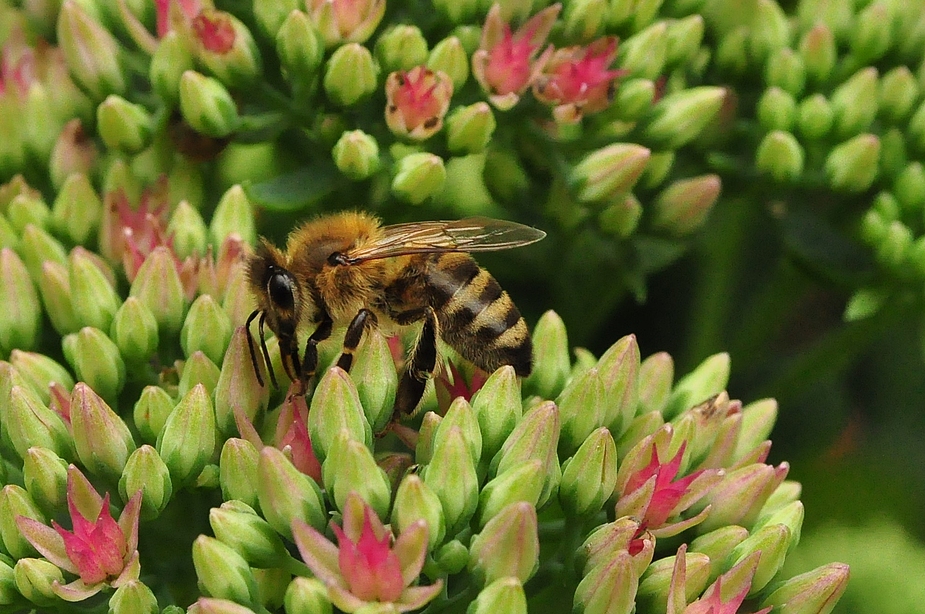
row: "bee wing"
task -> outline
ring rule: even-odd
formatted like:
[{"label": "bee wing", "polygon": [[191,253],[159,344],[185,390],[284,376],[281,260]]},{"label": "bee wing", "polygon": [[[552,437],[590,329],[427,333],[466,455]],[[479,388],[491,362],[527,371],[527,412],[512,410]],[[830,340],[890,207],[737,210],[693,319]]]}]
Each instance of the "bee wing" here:
[{"label": "bee wing", "polygon": [[417,222],[385,226],[380,229],[380,235],[375,241],[358,247],[344,254],[347,260],[352,264],[364,261],[412,254],[446,252],[474,252],[503,250],[530,244],[542,239],[547,233],[532,227],[512,222],[482,217],[474,217],[461,220]]}]

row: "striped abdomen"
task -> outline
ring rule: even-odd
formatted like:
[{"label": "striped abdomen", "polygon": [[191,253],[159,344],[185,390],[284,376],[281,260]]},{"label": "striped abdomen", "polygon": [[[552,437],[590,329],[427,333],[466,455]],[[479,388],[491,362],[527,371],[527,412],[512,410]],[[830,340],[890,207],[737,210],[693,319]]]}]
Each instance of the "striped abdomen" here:
[{"label": "striped abdomen", "polygon": [[489,373],[504,365],[512,365],[519,376],[528,376],[531,370],[532,344],[525,321],[509,296],[491,275],[465,253],[434,254],[426,269],[426,282],[431,295],[431,304],[437,316],[441,337],[462,356]]}]

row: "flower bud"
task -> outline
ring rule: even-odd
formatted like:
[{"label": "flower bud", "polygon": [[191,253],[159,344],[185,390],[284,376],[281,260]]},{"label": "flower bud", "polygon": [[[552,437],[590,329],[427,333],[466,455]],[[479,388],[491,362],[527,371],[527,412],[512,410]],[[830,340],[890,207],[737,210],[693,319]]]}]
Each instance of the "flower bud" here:
[{"label": "flower bud", "polygon": [[6,217],[15,231],[24,232],[29,224],[33,225],[41,229],[48,228],[51,213],[50,209],[41,197],[24,194],[19,194],[12,198],[6,208]]},{"label": "flower bud", "polygon": [[180,96],[180,84],[182,75],[187,71],[194,68],[193,60],[190,48],[183,36],[175,30],[171,30],[161,38],[151,58],[149,73],[149,78],[152,88],[163,101],[172,106],[176,106]]},{"label": "flower bud", "polygon": [[[437,43],[431,51],[426,61],[426,67],[435,72],[442,72],[448,76],[453,84],[454,90],[459,90],[466,82],[469,76],[469,62],[466,50],[457,36],[450,36]],[[463,2],[455,2],[452,4],[463,4]]]},{"label": "flower bud", "polygon": [[887,51],[893,43],[892,11],[884,2],[876,2],[870,4],[855,16],[850,35],[850,41],[851,54],[859,63],[868,64],[880,59]]},{"label": "flower bud", "polygon": [[475,511],[478,504],[478,481],[475,464],[468,445],[459,427],[452,427],[441,439],[441,445],[435,445],[432,458],[423,471],[423,481],[439,499],[442,505],[447,528],[446,536],[453,536],[468,523]]},{"label": "flower bud", "polygon": [[698,86],[670,94],[658,101],[653,110],[652,117],[644,129],[645,135],[664,149],[676,149],[690,142],[699,136],[703,131],[716,117],[726,97],[726,89],[719,87]]},{"label": "flower bud", "polygon": [[616,143],[588,154],[572,169],[571,180],[576,186],[578,199],[584,202],[597,202],[624,194],[632,189],[645,168],[651,153],[649,149],[635,144]]},{"label": "flower bud", "polygon": [[684,410],[697,404],[724,390],[728,382],[730,367],[730,356],[726,353],[718,353],[707,358],[692,371],[680,379],[675,386],[665,412],[666,419],[672,417]]},{"label": "flower bud", "polygon": [[837,191],[854,192],[860,192],[866,190],[877,177],[880,151],[880,141],[876,135],[870,134],[861,134],[840,144],[831,150],[825,162],[825,171],[830,186]]},{"label": "flower bud", "polygon": [[97,129],[105,145],[112,150],[117,150],[130,154],[138,154],[150,144],[152,137],[153,119],[144,107],[129,102],[120,96],[110,95],[97,107]]},{"label": "flower bud", "polygon": [[481,590],[475,600],[467,611],[472,614],[494,614],[500,612],[507,614],[527,614],[527,600],[522,584],[519,579],[512,577],[502,577],[490,583]]},{"label": "flower bud", "polygon": [[16,588],[21,595],[37,606],[50,608],[61,601],[54,591],[54,585],[64,584],[64,578],[60,569],[45,559],[15,557],[20,559],[16,563],[13,569]]},{"label": "flower bud", "polygon": [[506,440],[501,449],[491,461],[490,470],[499,475],[513,468],[532,460],[540,460],[544,466],[543,473],[545,477],[544,487],[536,506],[541,507],[557,489],[561,475],[557,454],[557,449],[561,427],[558,408],[551,402],[544,402],[527,412]]},{"label": "flower bud", "polygon": [[686,17],[669,22],[667,30],[667,44],[666,63],[671,66],[681,66],[690,62],[696,55],[702,42],[705,30],[704,19],[700,14],[693,14]]},{"label": "flower bud", "polygon": [[[628,550],[637,536],[642,535],[641,539],[652,541],[651,536],[647,537],[645,533],[640,533],[640,522],[630,517],[622,517],[612,522],[600,525],[591,532],[576,552],[576,569],[580,569],[587,573],[593,568],[612,560],[622,551]],[[643,571],[645,566],[638,571]]]},{"label": "flower bud", "polygon": [[29,223],[21,230],[21,238],[17,249],[30,276],[34,281],[40,278],[42,266],[45,262],[52,262],[63,265],[67,260],[66,251],[60,242],[39,226]]},{"label": "flower bud", "polygon": [[70,413],[74,443],[78,457],[85,468],[92,473],[115,481],[122,473],[129,456],[137,447],[126,425],[96,392],[81,381],[75,386],[71,396]]},{"label": "flower bud", "polygon": [[758,103],[757,112],[758,120],[762,127],[769,131],[776,130],[789,130],[793,124],[796,116],[796,101],[790,94],[778,87],[769,87],[762,95]]},{"label": "flower bud", "polygon": [[0,354],[7,355],[13,348],[32,349],[38,340],[39,326],[41,319],[41,309],[36,291],[25,265],[16,253],[11,248],[3,248],[0,252],[0,313],[4,314],[0,321]]},{"label": "flower bud", "polygon": [[784,91],[793,96],[798,96],[805,88],[806,72],[802,57],[795,51],[787,46],[777,49],[769,58],[764,70],[765,81],[767,85]]},{"label": "flower bud", "polygon": [[[263,2],[256,2],[253,6],[253,11],[254,17],[262,33],[266,38],[275,39],[280,29],[282,28],[285,21],[292,13],[304,8],[304,3],[297,0],[283,0],[281,1],[267,3]],[[300,14],[308,21],[308,16],[304,13]]]},{"label": "flower bud", "polygon": [[102,203],[86,174],[79,173],[72,173],[66,178],[59,190],[52,207],[50,223],[57,235],[65,237],[73,243],[84,245],[89,243],[98,230],[102,214]]},{"label": "flower bud", "polygon": [[158,329],[156,320],[148,307],[135,297],[129,297],[116,312],[110,331],[110,337],[115,343],[123,359],[130,365],[141,365],[148,361],[158,348]]},{"label": "flower bud", "polygon": [[401,482],[397,490],[391,514],[391,522],[398,530],[399,534],[410,527],[419,520],[423,520],[428,527],[429,545],[430,552],[444,540],[446,528],[442,506],[438,497],[424,482],[418,475],[409,474]]},{"label": "flower bud", "polygon": [[847,588],[849,576],[849,567],[841,563],[831,563],[802,574],[795,576],[772,587],[772,591],[761,602],[762,607],[772,606],[774,610],[789,614],[817,614],[830,612]]},{"label": "flower bud", "polygon": [[707,531],[729,524],[738,524],[749,528],[754,523],[768,498],[785,478],[790,467],[785,463],[775,467],[761,463],[755,463],[728,472],[707,496],[706,500],[712,504],[710,515],[701,526],[702,530]]},{"label": "flower bud", "polygon": [[217,249],[229,235],[236,234],[248,245],[254,245],[256,241],[256,232],[253,206],[240,185],[236,184],[227,190],[220,200],[213,215],[209,228],[210,242]]},{"label": "flower bud", "polygon": [[407,71],[418,65],[424,64],[428,55],[428,45],[419,27],[409,25],[400,24],[391,27],[379,36],[374,49],[375,55],[382,69],[388,72],[397,71]]},{"label": "flower bud", "polygon": [[563,34],[566,40],[578,42],[587,42],[599,35],[605,26],[608,18],[608,0],[579,0],[566,4],[562,18]]},{"label": "flower bud", "polygon": [[501,447],[505,439],[512,431],[522,417],[522,409],[520,383],[512,367],[508,365],[493,372],[473,398],[471,405],[477,421],[482,440],[482,459],[491,459]]},{"label": "flower bud", "polygon": [[173,488],[168,468],[155,449],[149,445],[143,445],[131,454],[126,463],[119,482],[119,492],[123,500],[128,501],[134,492],[142,491],[141,515],[144,519],[149,520],[157,517],[164,509],[170,501],[173,492]]},{"label": "flower bud", "polygon": [[711,174],[677,181],[668,186],[655,198],[652,226],[664,230],[675,236],[686,236],[703,226],[719,195],[721,184],[719,176]]},{"label": "flower bud", "polygon": [[5,485],[0,492],[0,539],[6,552],[15,559],[36,555],[36,550],[20,531],[16,521],[17,516],[24,516],[35,520],[43,524],[46,522],[39,508],[24,489],[16,485]]},{"label": "flower bud", "polygon": [[636,121],[642,118],[650,109],[655,98],[656,88],[654,81],[649,79],[635,78],[622,83],[616,93],[612,108],[619,118],[628,122]]},{"label": "flower bud", "polygon": [[419,204],[441,191],[446,180],[447,172],[442,158],[432,153],[423,152],[409,154],[398,161],[395,166],[395,173],[391,186],[392,193],[401,199],[412,204]]},{"label": "flower bud", "polygon": [[[686,553],[679,549],[678,554],[660,559],[652,563],[641,576],[638,589],[638,599],[642,604],[646,604],[654,611],[667,610],[670,591],[680,588],[684,589],[682,595],[686,603],[695,600],[707,587],[710,581],[710,560],[706,555],[699,553]],[[684,583],[683,587],[674,587],[673,582],[678,582],[677,573],[677,557],[684,557],[684,561],[679,563],[683,566],[684,572],[683,579]]]},{"label": "flower bud", "polygon": [[10,354],[10,362],[22,377],[38,395],[42,403],[47,405],[51,399],[49,388],[51,384],[56,382],[68,391],[74,387],[74,381],[66,369],[54,360],[42,354],[13,350]]},{"label": "flower bud", "polygon": [[[292,10],[281,24],[275,36],[277,53],[285,75],[300,99],[309,89],[314,88],[315,78],[324,58],[324,42],[306,13],[298,10]],[[274,5],[279,3],[257,3]]]},{"label": "flower bud", "polygon": [[571,456],[594,430],[606,424],[608,407],[605,401],[605,390],[599,369],[595,367],[571,380],[556,400],[562,421],[562,429],[559,444],[560,453],[564,457]]},{"label": "flower bud", "polygon": [[176,487],[191,483],[198,477],[215,451],[217,435],[215,417],[211,400],[203,385],[197,385],[182,398],[169,416],[157,441],[157,451],[169,469],[172,481]]},{"label": "flower bud", "polygon": [[533,330],[534,359],[533,370],[524,382],[525,393],[535,394],[545,399],[553,398],[561,392],[570,371],[570,362],[567,335],[564,322],[554,311],[546,311],[539,320]]},{"label": "flower bud", "polygon": [[824,22],[819,22],[806,33],[799,44],[799,50],[804,62],[808,77],[817,83],[824,82],[829,78],[836,62],[837,52],[835,38],[830,28]]},{"label": "flower bud", "polygon": [[75,118],[66,124],[59,135],[48,162],[50,178],[54,186],[60,187],[68,176],[74,173],[80,173],[87,174],[91,172],[97,156],[95,141],[90,133],[84,130],[80,119]]},{"label": "flower bud", "polygon": [[748,68],[747,44],[752,31],[747,27],[741,26],[725,33],[720,39],[715,54],[715,61],[718,68],[727,73],[737,76],[743,76]]},{"label": "flower bud", "polygon": [[319,579],[296,576],[288,585],[284,599],[284,608],[286,612],[310,612],[314,614],[332,614],[332,605],[329,599],[326,586]]},{"label": "flower bud", "polygon": [[201,256],[205,254],[208,242],[208,230],[199,211],[186,200],[182,200],[171,215],[166,234],[172,239],[173,250],[179,259],[183,259],[195,255]]},{"label": "flower bud", "polygon": [[860,70],[834,90],[831,96],[831,102],[834,114],[835,127],[835,135],[839,138],[846,138],[862,132],[868,128],[876,116],[878,109],[878,73],[875,67],[867,67]]},{"label": "flower bud", "polygon": [[450,151],[458,155],[468,155],[482,152],[488,144],[496,127],[496,121],[489,105],[484,102],[479,102],[472,105],[457,108],[450,116],[447,121],[447,143]]},{"label": "flower bud", "polygon": [[480,584],[487,585],[501,578],[508,577],[515,577],[522,583],[527,581],[534,573],[538,565],[539,545],[536,509],[528,502],[518,502],[508,506],[490,520],[481,532],[473,537],[470,546],[469,570],[475,574]]},{"label": "flower bud", "polygon": [[391,497],[389,482],[384,472],[377,465],[368,447],[361,442],[350,439],[345,432],[337,440],[325,459],[322,468],[327,495],[333,500],[338,508],[343,511],[350,493],[357,494],[381,517],[387,516]]},{"label": "flower bud", "polygon": [[157,439],[174,407],[174,403],[170,396],[164,389],[157,386],[146,386],[142,391],[140,396],[133,409],[133,421],[140,434],[143,441],[154,443]]},{"label": "flower bud", "polygon": [[257,468],[258,478],[256,484],[261,513],[274,530],[287,539],[292,539],[291,523],[295,519],[301,519],[317,529],[323,529],[328,519],[320,489],[310,477],[298,471],[280,450],[270,447],[264,447],[260,452]]},{"label": "flower bud", "polygon": [[239,554],[253,567],[266,568],[281,566],[288,556],[285,546],[279,536],[265,520],[259,516],[247,505],[237,501],[227,501],[217,508],[212,508],[209,512],[209,523],[217,539],[234,549]]},{"label": "flower bud", "polygon": [[186,70],[182,75],[179,86],[179,103],[183,118],[194,130],[209,137],[220,138],[229,136],[239,128],[240,120],[235,103],[226,89],[218,80],[203,75],[192,70]]},{"label": "flower bud", "polygon": [[440,569],[449,574],[456,574],[465,569],[469,561],[469,552],[466,546],[461,541],[454,539],[443,545],[435,554],[434,559]]},{"label": "flower bud", "polygon": [[925,170],[920,162],[913,162],[905,167],[896,177],[892,191],[905,214],[920,215],[925,203],[925,193],[921,192],[925,189]]},{"label": "flower bud", "polygon": [[820,139],[827,135],[831,129],[834,122],[834,112],[828,100],[821,94],[816,94],[802,101],[798,108],[797,124],[802,136],[808,139],[815,140]]},{"label": "flower bud", "polygon": [[879,88],[879,110],[882,116],[891,122],[898,123],[905,119],[912,110],[919,95],[919,88],[910,70],[905,66],[898,66],[885,74],[880,81]]},{"label": "flower bud", "polygon": [[330,452],[343,431],[346,430],[350,437],[366,446],[372,445],[372,430],[365,416],[356,387],[348,374],[337,366],[326,371],[318,384],[311,401],[311,407],[308,417],[307,426],[315,453],[322,462]]},{"label": "flower bud", "polygon": [[374,174],[380,168],[380,160],[378,143],[374,137],[360,130],[344,131],[331,151],[335,164],[340,171],[349,178],[358,181],[366,179]]},{"label": "flower bud", "polygon": [[212,296],[205,294],[198,297],[191,306],[180,332],[180,340],[181,346],[186,356],[190,356],[197,351],[201,351],[214,363],[220,362],[225,354],[232,332],[232,328],[229,318]]},{"label": "flower bud", "polygon": [[63,509],[66,504],[67,462],[52,451],[46,448],[33,446],[28,449],[23,459],[23,483],[29,495],[41,510],[50,515],[54,515],[59,509]]},{"label": "flower bud", "polygon": [[925,150],[925,102],[918,106],[909,121],[906,133],[907,137],[907,142],[911,149],[920,152]]},{"label": "flower bud", "polygon": [[[241,411],[249,420],[254,420],[258,413],[267,407],[269,399],[269,389],[258,385],[248,346],[248,332],[240,326],[234,330],[222,363],[220,375],[214,391],[216,424],[221,433],[232,433],[235,428],[235,411]],[[313,405],[318,394],[316,389]]]},{"label": "flower bud", "polygon": [[674,375],[674,365],[672,357],[666,352],[660,352],[647,357],[640,365],[638,375],[639,397],[639,408],[638,413],[661,412],[667,403],[670,396]]},{"label": "flower bud", "polygon": [[591,614],[629,614],[634,611],[638,580],[638,576],[633,568],[632,557],[627,551],[620,551],[612,560],[604,562],[592,568],[582,579],[575,591],[573,612]]},{"label": "flower bud", "polygon": [[67,268],[55,262],[45,262],[42,266],[42,270],[38,282],[43,304],[55,330],[62,335],[77,331],[80,327],[74,315],[70,293],[70,286]]},{"label": "flower bud", "polygon": [[214,538],[201,535],[193,542],[192,553],[193,561],[199,583],[205,593],[211,596],[245,604],[258,604],[257,585],[252,572],[245,559],[229,546]]},{"label": "flower bud", "polygon": [[160,610],[155,596],[151,589],[139,580],[130,580],[120,585],[109,600],[109,613],[114,614],[158,614]]},{"label": "flower bud", "polygon": [[117,347],[101,330],[90,327],[84,327],[78,332],[65,336],[62,341],[62,347],[65,357],[75,372],[77,379],[87,383],[103,398],[113,402],[124,386],[126,377],[125,366]]},{"label": "flower bud", "polygon": [[385,337],[378,330],[367,334],[364,345],[356,357],[349,375],[355,384],[359,400],[373,432],[380,433],[387,425],[392,417],[395,396],[398,385],[398,378],[390,349]]},{"label": "flower bud", "polygon": [[93,260],[93,255],[81,248],[72,251],[68,261],[71,299],[75,316],[80,324],[108,331],[120,306],[120,299],[111,282]]},{"label": "flower bud", "polygon": [[219,479],[222,492],[222,497],[225,501],[238,500],[256,510],[259,506],[257,495],[257,488],[258,476],[257,469],[259,453],[256,447],[247,440],[236,438],[228,438],[222,448],[219,465],[220,469]]},{"label": "flower bud", "polygon": [[350,106],[369,96],[377,88],[377,69],[371,54],[367,48],[357,43],[349,43],[336,49],[326,64],[323,82],[324,91],[333,103],[340,106]]},{"label": "flower bud", "polygon": [[559,489],[559,500],[566,513],[578,517],[584,517],[597,513],[614,491],[617,475],[617,453],[614,441],[608,429],[600,428],[590,434],[578,449],[574,456],[565,462],[562,468],[563,474]]},{"label": "flower bud", "polygon": [[345,42],[354,43],[361,43],[366,41],[376,29],[384,14],[386,4],[384,0],[365,0],[347,5],[338,5],[332,2],[314,0],[307,3],[312,20],[329,48]]},{"label": "flower bud", "polygon": [[72,77],[93,99],[100,100],[110,94],[122,94],[127,86],[125,74],[121,66],[121,47],[112,34],[87,14],[80,3],[69,0],[62,5],[57,24],[57,39]]},{"label": "flower bud", "polygon": [[760,556],[751,584],[750,594],[757,594],[766,586],[782,567],[792,538],[790,530],[786,525],[776,524],[763,527],[754,532],[734,549],[728,559],[733,566],[745,560],[749,555],[760,552]]},{"label": "flower bud", "polygon": [[235,86],[247,86],[259,75],[262,69],[260,53],[248,28],[231,13],[210,8],[202,8],[191,22],[195,54],[197,61],[223,83]]},{"label": "flower bud", "polygon": [[35,446],[47,449],[59,456],[72,459],[71,437],[61,416],[43,404],[39,396],[29,388],[14,381],[12,386],[8,389],[8,405],[3,415],[5,436],[19,457],[25,458],[30,447]]},{"label": "flower bud", "polygon": [[179,331],[183,322],[186,307],[183,287],[177,269],[176,262],[173,255],[167,247],[157,247],[145,260],[131,285],[130,296],[138,298],[153,314],[162,334],[171,335]]},{"label": "flower bud", "polygon": [[801,177],[804,169],[804,151],[798,141],[791,133],[779,130],[775,130],[766,135],[758,146],[755,163],[758,170],[771,176],[775,180],[782,183],[794,182]]},{"label": "flower bud", "polygon": [[690,552],[695,553],[703,553],[709,558],[711,566],[710,576],[715,577],[728,568],[725,564],[727,558],[734,548],[748,537],[748,530],[743,527],[735,525],[726,525],[699,536],[690,543]]},{"label": "flower bud", "polygon": [[659,21],[628,38],[620,46],[617,58],[621,68],[628,70],[630,75],[634,77],[649,79],[655,79],[661,75],[666,62],[668,49],[667,22]]},{"label": "flower bud", "polygon": [[543,462],[538,459],[534,459],[500,473],[483,487],[479,497],[479,507],[477,521],[479,526],[483,526],[510,504],[520,501],[526,502],[535,507],[543,490],[545,478],[545,470]]},{"label": "flower bud", "polygon": [[632,194],[628,194],[623,197],[619,197],[601,211],[598,217],[598,222],[602,231],[620,238],[628,238],[637,228],[643,212],[641,202]]}]

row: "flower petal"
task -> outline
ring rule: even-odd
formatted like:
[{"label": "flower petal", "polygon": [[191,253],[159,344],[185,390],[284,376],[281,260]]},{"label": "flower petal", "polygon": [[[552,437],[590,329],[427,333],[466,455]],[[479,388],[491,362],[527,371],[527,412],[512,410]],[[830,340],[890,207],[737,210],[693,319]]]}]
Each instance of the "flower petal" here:
[{"label": "flower petal", "polygon": [[419,609],[439,595],[443,588],[443,582],[439,578],[433,585],[427,586],[419,586],[406,588],[399,599],[395,604],[398,608],[398,612],[405,612]]},{"label": "flower petal", "polygon": [[18,515],[15,520],[18,529],[25,539],[43,556],[54,565],[65,571],[76,574],[79,570],[68,558],[64,539],[56,530],[33,519]]},{"label": "flower petal", "polygon": [[[103,499],[82,472],[74,465],[68,466],[67,495],[69,507],[72,502],[84,519],[97,517],[103,507]],[[77,531],[76,525],[74,526],[75,532]]]},{"label": "flower petal", "polygon": [[135,550],[128,561],[120,574],[115,580],[110,583],[114,588],[118,588],[126,583],[137,580],[140,576],[140,565],[139,554],[137,550]]},{"label": "flower petal", "polygon": [[293,536],[303,561],[311,569],[315,576],[331,588],[333,586],[344,588],[346,584],[340,573],[339,567],[338,548],[325,538],[322,534],[306,523],[300,520],[294,520],[292,526]]},{"label": "flower petal", "polygon": [[139,489],[129,500],[120,515],[118,522],[126,541],[125,551],[124,555],[129,556],[137,550],[138,536],[138,528],[143,492]]},{"label": "flower petal", "polygon": [[68,584],[64,585],[57,582],[53,583],[52,588],[53,592],[63,600],[69,602],[77,602],[85,600],[101,591],[105,584],[99,583],[89,586],[85,584],[82,580],[78,579]]},{"label": "flower petal", "polygon": [[664,525],[660,527],[650,529],[651,533],[658,538],[670,537],[678,534],[691,527],[698,525],[706,519],[712,506],[708,506],[695,516],[675,523]]},{"label": "flower petal", "polygon": [[419,519],[404,529],[397,539],[393,547],[393,551],[399,560],[404,586],[408,586],[420,575],[426,556],[429,537],[429,529],[424,519]]},{"label": "flower petal", "polygon": [[327,583],[328,597],[332,604],[342,611],[349,613],[354,612],[367,603],[355,596],[346,589],[339,586],[334,586]]}]

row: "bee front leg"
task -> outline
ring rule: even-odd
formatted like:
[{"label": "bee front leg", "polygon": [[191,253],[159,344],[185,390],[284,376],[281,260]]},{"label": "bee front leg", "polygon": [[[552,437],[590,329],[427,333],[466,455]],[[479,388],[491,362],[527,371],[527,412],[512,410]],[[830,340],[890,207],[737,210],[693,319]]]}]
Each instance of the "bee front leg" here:
[{"label": "bee front leg", "polygon": [[337,366],[344,370],[349,372],[353,361],[353,356],[361,341],[364,330],[369,327],[375,327],[377,324],[377,319],[374,313],[367,309],[361,309],[352,320],[347,329],[344,340],[342,353],[337,362]]},{"label": "bee front leg", "polygon": [[425,312],[424,323],[421,334],[413,351],[411,359],[400,380],[396,396],[393,418],[395,422],[400,416],[411,414],[420,402],[425,390],[427,380],[431,378],[436,368],[437,352],[437,324],[435,312],[428,307]]},{"label": "bee front leg", "polygon": [[329,315],[326,312],[316,328],[308,339],[306,344],[301,375],[303,390],[307,390],[307,382],[314,376],[317,369],[318,361],[318,352],[317,347],[319,343],[330,337],[332,331],[333,323]]}]

